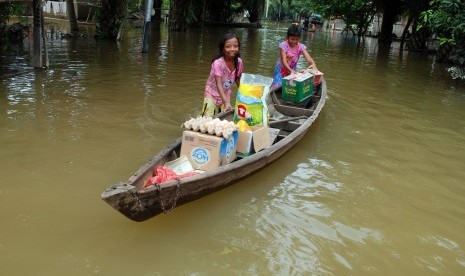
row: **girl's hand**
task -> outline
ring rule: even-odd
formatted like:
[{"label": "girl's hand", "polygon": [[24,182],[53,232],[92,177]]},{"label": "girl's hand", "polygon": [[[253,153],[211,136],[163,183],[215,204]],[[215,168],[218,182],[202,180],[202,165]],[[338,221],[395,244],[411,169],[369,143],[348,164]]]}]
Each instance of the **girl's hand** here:
[{"label": "girl's hand", "polygon": [[230,110],[232,110],[232,107],[230,103],[228,102],[226,103],[225,104],[225,111]]},{"label": "girl's hand", "polygon": [[310,65],[307,69],[313,69],[318,70],[315,63],[314,63]]}]

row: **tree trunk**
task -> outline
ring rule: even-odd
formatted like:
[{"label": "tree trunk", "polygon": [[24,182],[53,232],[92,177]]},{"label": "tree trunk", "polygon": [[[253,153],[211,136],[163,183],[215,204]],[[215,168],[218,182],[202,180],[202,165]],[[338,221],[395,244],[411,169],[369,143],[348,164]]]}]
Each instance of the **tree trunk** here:
[{"label": "tree trunk", "polygon": [[365,17],[364,15],[361,20],[362,20],[359,24],[359,30],[357,35],[360,36],[365,36],[369,26],[370,22],[372,22],[374,17],[376,13],[376,4],[377,3],[373,2],[370,7],[365,13]]},{"label": "tree trunk", "polygon": [[7,25],[7,20],[10,14],[10,7],[11,3],[0,3],[0,34],[2,34],[5,29]]},{"label": "tree trunk", "polygon": [[96,27],[96,36],[102,38],[117,38],[118,32],[125,15],[126,9],[124,0],[101,0],[100,12],[98,13],[98,17]]},{"label": "tree trunk", "polygon": [[[403,50],[405,39],[406,38],[408,31],[409,33],[409,28],[411,24],[413,21],[413,16],[409,16],[407,23],[403,31],[401,39],[400,47],[400,51],[404,51]],[[411,34],[410,35],[411,37]]]},{"label": "tree trunk", "polygon": [[[204,20],[224,22],[229,22],[236,11],[231,9],[232,0],[219,1],[215,0],[173,0],[169,2],[171,3],[169,16],[170,20],[169,25],[170,30],[186,30],[188,26],[204,22]],[[248,2],[243,4],[242,9],[248,9],[250,17],[249,18],[250,22],[259,22],[265,6],[265,0],[250,0],[241,2]]]},{"label": "tree trunk", "polygon": [[250,5],[252,6],[249,12],[250,16],[249,18],[250,22],[259,22],[264,9],[265,1],[261,0],[256,0]]},{"label": "tree trunk", "polygon": [[42,68],[42,58],[41,37],[41,12],[42,14],[41,0],[33,0],[33,67],[36,68]]},{"label": "tree trunk", "polygon": [[162,13],[161,9],[163,0],[154,0],[154,4],[153,7],[155,11],[155,13],[153,17],[154,20],[161,20],[162,14]]},{"label": "tree trunk", "polygon": [[383,18],[382,22],[380,35],[378,41],[383,44],[390,45],[392,41],[393,26],[396,21],[396,19],[400,12],[401,4],[401,0],[393,0],[391,1],[383,2]]},{"label": "tree trunk", "polygon": [[186,30],[187,28],[186,12],[190,7],[190,0],[175,0],[170,3],[172,4],[169,17],[170,17],[169,29],[172,30],[178,31],[182,30]]},{"label": "tree trunk", "polygon": [[67,9],[67,13],[70,25],[70,28],[71,32],[78,32],[79,30],[79,29],[76,17],[75,9],[74,0],[66,0]]},{"label": "tree trunk", "polygon": [[401,52],[403,50],[404,42],[405,38],[408,33],[409,26],[412,25],[412,31],[409,37],[410,39],[407,44],[408,48],[412,50],[424,50],[426,47],[426,42],[430,35],[428,31],[421,30],[418,34],[416,30],[419,18],[420,13],[428,9],[429,5],[429,0],[407,0],[409,15],[409,19],[405,28],[403,32],[402,37],[400,48]]},{"label": "tree trunk", "polygon": [[419,50],[423,51],[426,50],[427,42],[431,34],[426,28],[422,28],[411,35],[409,42],[407,44],[409,50]]}]

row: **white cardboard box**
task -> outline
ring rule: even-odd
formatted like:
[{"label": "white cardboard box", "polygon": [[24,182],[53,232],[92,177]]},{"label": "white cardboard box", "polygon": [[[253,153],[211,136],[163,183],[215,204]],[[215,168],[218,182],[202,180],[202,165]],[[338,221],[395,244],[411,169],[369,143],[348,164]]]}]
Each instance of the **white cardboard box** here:
[{"label": "white cardboard box", "polygon": [[272,144],[277,136],[279,130],[277,129],[266,127],[262,125],[251,126],[252,131],[239,131],[237,147],[236,151],[238,157],[245,157],[268,147]]}]

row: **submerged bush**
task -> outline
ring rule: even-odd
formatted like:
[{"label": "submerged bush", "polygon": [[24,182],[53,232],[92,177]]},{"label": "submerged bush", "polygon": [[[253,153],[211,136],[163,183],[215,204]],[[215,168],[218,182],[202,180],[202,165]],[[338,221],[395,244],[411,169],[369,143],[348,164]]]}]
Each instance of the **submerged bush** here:
[{"label": "submerged bush", "polygon": [[465,44],[465,1],[461,0],[432,0],[430,3],[430,9],[421,13],[421,17],[422,21],[418,28],[426,28],[439,37],[441,46],[451,45],[454,50],[449,53],[447,60],[453,64],[448,70],[452,77],[451,78],[465,80],[465,64],[464,66],[465,54],[463,48]]},{"label": "submerged bush", "polygon": [[459,50],[458,50],[453,54],[449,57],[449,61],[453,63],[455,65],[447,69],[447,70],[451,75],[452,78],[455,79],[465,80],[465,49],[461,49]]}]

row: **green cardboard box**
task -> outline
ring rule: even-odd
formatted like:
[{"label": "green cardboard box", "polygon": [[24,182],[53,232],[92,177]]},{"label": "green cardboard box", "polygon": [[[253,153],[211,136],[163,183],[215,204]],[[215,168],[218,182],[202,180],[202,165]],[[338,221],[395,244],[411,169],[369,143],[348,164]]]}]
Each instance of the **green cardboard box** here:
[{"label": "green cardboard box", "polygon": [[305,100],[312,96],[313,92],[313,74],[305,72],[300,73],[292,74],[283,78],[282,85],[282,100],[295,103],[300,103]]}]

